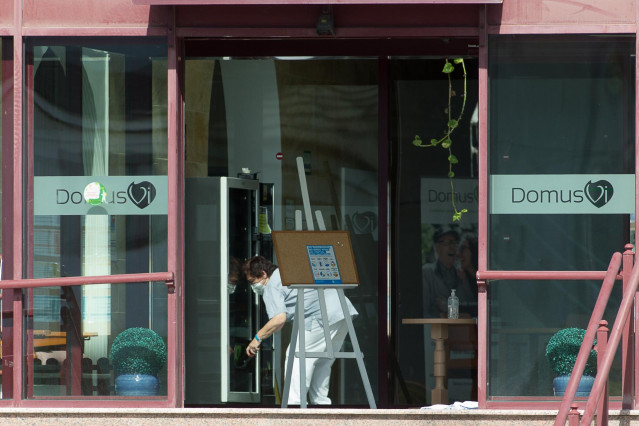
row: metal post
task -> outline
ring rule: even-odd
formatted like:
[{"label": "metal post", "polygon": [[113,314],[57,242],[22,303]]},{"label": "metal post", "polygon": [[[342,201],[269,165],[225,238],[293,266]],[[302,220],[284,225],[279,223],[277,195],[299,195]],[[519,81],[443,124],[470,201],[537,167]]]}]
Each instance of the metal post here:
[{"label": "metal post", "polygon": [[579,412],[577,409],[578,405],[576,403],[572,403],[570,407],[570,411],[568,415],[568,425],[571,426],[578,426],[579,422]]},{"label": "metal post", "polygon": [[[608,420],[609,396],[608,394],[609,380],[607,380],[602,391],[602,394],[597,405],[597,411],[596,422],[597,426],[608,426]],[[609,330],[607,327],[608,322],[602,319],[599,323],[599,327],[597,333],[597,352],[602,355],[607,351],[608,334]],[[597,363],[598,371],[603,368],[603,356],[597,356]]]},{"label": "metal post", "polygon": [[[282,399],[281,408],[287,408],[288,404],[288,399],[290,388],[290,381],[292,374],[293,363],[295,355],[295,351],[297,342],[297,338],[299,327],[298,321],[299,313],[299,303],[296,307],[295,320],[294,318],[293,327],[291,335],[291,339],[289,347],[288,362],[285,374],[284,387],[282,395]],[[303,317],[303,310],[302,315]]]},{"label": "metal post", "polygon": [[[639,324],[637,324],[637,315],[632,315],[632,320],[626,321],[623,331],[622,344],[622,409],[633,409],[634,384],[638,378],[639,373],[634,371],[635,359],[635,355],[637,351],[636,343],[634,337],[634,331]],[[627,243],[624,248],[622,266],[623,286],[622,295],[629,284],[630,275],[633,267],[634,259],[633,246]],[[637,305],[637,295],[635,295],[635,310]]]}]

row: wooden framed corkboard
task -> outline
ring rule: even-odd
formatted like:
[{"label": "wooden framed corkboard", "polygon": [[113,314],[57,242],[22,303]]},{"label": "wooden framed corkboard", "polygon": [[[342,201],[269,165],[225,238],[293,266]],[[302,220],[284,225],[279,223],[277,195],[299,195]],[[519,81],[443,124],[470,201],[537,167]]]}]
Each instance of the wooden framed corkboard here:
[{"label": "wooden framed corkboard", "polygon": [[[283,285],[302,284],[316,285],[327,284],[355,284],[359,285],[359,281],[349,233],[345,231],[273,231],[272,236],[278,265]],[[334,259],[336,264],[332,265]]]}]

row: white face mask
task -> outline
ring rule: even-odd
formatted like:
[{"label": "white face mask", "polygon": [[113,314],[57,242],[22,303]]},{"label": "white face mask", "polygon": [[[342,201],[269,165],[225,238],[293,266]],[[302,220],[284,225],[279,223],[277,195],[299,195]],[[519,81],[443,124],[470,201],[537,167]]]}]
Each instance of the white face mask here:
[{"label": "white face mask", "polygon": [[236,284],[231,283],[227,283],[227,289],[229,294],[233,294],[235,292],[236,288]]},{"label": "white face mask", "polygon": [[252,287],[253,292],[259,296],[263,295],[264,291],[264,285],[260,283],[253,283],[255,284],[251,284],[251,289]]}]

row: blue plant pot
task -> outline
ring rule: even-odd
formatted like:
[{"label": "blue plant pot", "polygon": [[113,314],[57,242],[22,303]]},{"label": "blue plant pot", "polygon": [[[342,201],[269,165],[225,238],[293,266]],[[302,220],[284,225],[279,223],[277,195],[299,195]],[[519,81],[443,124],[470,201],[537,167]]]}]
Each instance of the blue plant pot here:
[{"label": "blue plant pot", "polygon": [[125,374],[118,376],[115,380],[115,390],[117,395],[124,396],[157,396],[159,389],[159,380],[156,376],[139,374]]},{"label": "blue plant pot", "polygon": [[[580,380],[575,396],[578,397],[585,397],[589,396],[591,390],[594,383],[595,377],[583,375]],[[553,388],[555,396],[563,396],[567,387],[571,375],[561,375],[556,377],[553,381]]]}]

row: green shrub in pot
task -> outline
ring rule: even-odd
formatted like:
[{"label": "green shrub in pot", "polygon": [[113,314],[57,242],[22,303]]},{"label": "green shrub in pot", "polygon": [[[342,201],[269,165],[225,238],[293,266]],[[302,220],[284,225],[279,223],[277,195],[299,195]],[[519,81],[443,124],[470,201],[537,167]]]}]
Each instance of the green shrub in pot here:
[{"label": "green shrub in pot", "polygon": [[[562,396],[572,371],[577,359],[578,354],[586,332],[586,330],[578,328],[566,328],[558,331],[551,337],[546,347],[546,358],[548,359],[551,369],[555,372],[557,376],[553,382],[555,394],[557,396]],[[588,384],[592,386],[596,372],[597,364],[597,352],[593,349],[591,349],[586,363],[578,391],[576,396],[587,396],[589,392]],[[596,338],[593,344],[596,345]]]},{"label": "green shrub in pot", "polygon": [[[166,364],[167,356],[167,348],[162,338],[155,331],[145,328],[137,327],[127,329],[120,333],[113,341],[109,357],[116,375],[116,391],[119,395],[142,396],[157,394],[158,382],[157,375]],[[152,387],[156,390],[152,394],[148,391],[135,391],[131,394],[128,390],[124,390],[126,381],[138,383],[149,380],[153,381]]]}]

